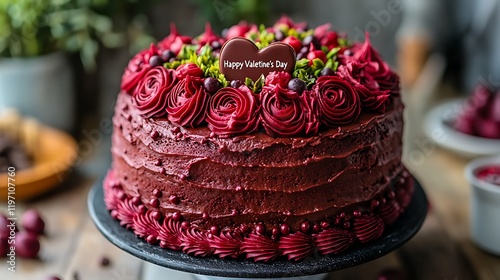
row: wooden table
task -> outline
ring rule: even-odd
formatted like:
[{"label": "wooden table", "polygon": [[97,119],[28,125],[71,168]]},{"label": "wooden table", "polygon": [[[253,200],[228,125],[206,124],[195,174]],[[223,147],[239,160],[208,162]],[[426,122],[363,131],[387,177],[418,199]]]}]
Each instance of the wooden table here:
[{"label": "wooden table", "polygon": [[[496,280],[500,279],[500,258],[485,253],[476,248],[469,240],[469,187],[462,172],[467,161],[438,148],[416,133],[405,138],[406,149],[405,162],[413,174],[419,179],[427,193],[431,204],[431,208],[425,223],[419,233],[408,243],[396,251],[379,259],[360,266],[333,273],[329,279],[376,279],[380,272],[387,269],[396,269],[406,274],[409,279],[444,279],[455,280],[469,279]],[[0,279],[17,280],[43,279],[50,275],[58,275],[67,280],[79,279],[84,280],[137,280],[140,276],[142,262],[114,247],[98,232],[88,216],[86,205],[87,192],[95,179],[78,176],[73,177],[52,193],[35,201],[21,205],[17,212],[22,213],[22,208],[35,207],[45,216],[47,233],[42,239],[42,247],[39,260],[18,260],[16,273],[8,272],[6,262],[0,263]],[[104,255],[111,260],[111,265],[102,268],[100,261]],[[414,128],[418,126],[410,120],[408,126]],[[7,205],[2,203],[0,208],[4,213]],[[418,157],[416,153],[423,153],[423,157]]]}]

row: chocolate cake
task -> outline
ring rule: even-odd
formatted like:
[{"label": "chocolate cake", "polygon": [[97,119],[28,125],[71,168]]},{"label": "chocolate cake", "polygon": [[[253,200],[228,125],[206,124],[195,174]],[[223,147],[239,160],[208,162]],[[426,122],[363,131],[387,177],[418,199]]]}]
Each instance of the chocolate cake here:
[{"label": "chocolate cake", "polygon": [[170,35],[133,57],[125,70],[115,109],[112,149],[113,164],[104,182],[105,201],[111,215],[140,238],[169,250],[181,250],[188,254],[202,257],[247,258],[257,261],[269,261],[279,258],[298,261],[308,257],[316,251],[323,255],[344,253],[349,247],[378,239],[399,216],[410,202],[413,190],[412,181],[401,162],[403,120],[398,77],[371,46],[368,35],[364,43],[350,43],[345,36],[330,30],[329,24],[309,29],[305,23],[295,23],[285,16],[271,27],[258,26],[241,23],[224,31],[222,37],[215,35],[208,24],[203,34],[194,38],[180,35],[172,25]]}]

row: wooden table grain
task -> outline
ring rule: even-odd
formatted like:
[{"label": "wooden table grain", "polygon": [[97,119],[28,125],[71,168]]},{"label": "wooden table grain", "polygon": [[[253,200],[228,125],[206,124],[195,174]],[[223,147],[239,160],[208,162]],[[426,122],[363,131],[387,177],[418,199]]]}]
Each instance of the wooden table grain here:
[{"label": "wooden table grain", "polygon": [[[426,192],[431,204],[430,210],[423,226],[417,235],[401,248],[377,260],[352,268],[331,273],[330,280],[376,279],[383,270],[396,270],[406,275],[408,279],[436,279],[461,280],[465,279],[496,280],[500,279],[500,257],[488,254],[478,249],[471,243],[469,233],[469,204],[470,188],[464,177],[463,172],[467,160],[435,146],[418,132],[418,118],[412,119],[412,109],[409,105],[407,126],[412,131],[405,136],[405,163],[411,172],[420,181]],[[39,199],[19,205],[17,210],[20,214],[26,208],[37,208],[45,218],[47,233],[42,238],[42,247],[39,259],[31,260],[17,259],[17,273],[8,272],[5,260],[0,265],[0,279],[17,280],[42,280],[51,275],[57,275],[66,280],[139,280],[142,264],[140,260],[121,251],[108,242],[98,231],[89,218],[86,203],[87,193],[95,179],[78,176],[73,176],[60,187]],[[102,257],[108,257],[111,262],[109,266],[103,266],[99,263]],[[6,204],[0,203],[0,212],[5,212]],[[416,158],[415,153],[420,153],[424,156]]]}]

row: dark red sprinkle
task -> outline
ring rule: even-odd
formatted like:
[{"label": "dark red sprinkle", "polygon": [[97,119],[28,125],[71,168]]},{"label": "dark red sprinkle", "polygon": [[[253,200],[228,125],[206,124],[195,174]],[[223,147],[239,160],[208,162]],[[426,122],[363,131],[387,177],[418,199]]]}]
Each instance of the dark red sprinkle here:
[{"label": "dark red sprinkle", "polygon": [[240,230],[244,233],[246,233],[250,232],[251,228],[246,225],[242,224],[240,227]]},{"label": "dark red sprinkle", "polygon": [[132,116],[130,115],[127,116],[127,121],[131,121],[132,120]]},{"label": "dark red sprinkle", "polygon": [[353,212],[353,216],[356,217],[360,217],[362,213],[360,211],[356,210],[354,211]]},{"label": "dark red sprinkle", "polygon": [[302,232],[306,233],[310,230],[310,226],[309,222],[305,221],[307,222],[303,222],[301,225],[301,227],[300,227]]},{"label": "dark red sprinkle", "polygon": [[234,216],[238,215],[239,211],[238,213],[238,210],[234,209],[231,211],[231,215]]},{"label": "dark red sprinkle", "polygon": [[238,186],[234,189],[237,191],[241,191],[242,189],[242,187],[240,186]]},{"label": "dark red sprinkle", "polygon": [[219,227],[217,226],[212,226],[210,229],[210,233],[216,236],[219,235],[220,231]]},{"label": "dark red sprinkle", "polygon": [[186,221],[183,221],[181,224],[181,228],[184,229],[188,229],[190,225],[190,223]]},{"label": "dark red sprinkle", "polygon": [[343,227],[347,229],[350,228],[350,223],[346,221],[345,223],[344,221]]},{"label": "dark red sprinkle", "polygon": [[321,228],[325,229],[329,227],[330,225],[328,222],[324,221],[323,222],[322,221],[320,225],[321,227]]},{"label": "dark red sprinkle", "polygon": [[211,138],[213,138],[217,135],[213,132],[211,132],[209,136]]},{"label": "dark red sprinkle", "polygon": [[162,196],[162,192],[160,190],[156,189],[154,189],[152,193],[153,195],[154,196],[158,198]]},{"label": "dark red sprinkle", "polygon": [[157,131],[152,131],[150,134],[151,138],[155,140],[159,138],[160,137],[160,133]]},{"label": "dark red sprinkle", "polygon": [[290,229],[288,225],[286,224],[282,224],[280,228],[282,234],[284,235],[288,235],[290,233]]},{"label": "dark red sprinkle", "polygon": [[334,223],[337,225],[340,224],[341,220],[341,219],[342,218],[338,217],[336,218]]},{"label": "dark red sprinkle", "polygon": [[151,244],[155,244],[157,241],[157,237],[153,235],[149,235],[146,239],[147,243]]},{"label": "dark red sprinkle", "polygon": [[151,206],[156,208],[159,207],[160,203],[158,199],[156,198],[152,198],[150,201]]},{"label": "dark red sprinkle", "polygon": [[374,208],[379,206],[380,204],[381,203],[377,200],[372,200],[371,203],[371,207]]},{"label": "dark red sprinkle", "polygon": [[136,196],[132,198],[132,203],[137,206],[142,202],[140,197],[138,196]]},{"label": "dark red sprinkle", "polygon": [[180,132],[176,133],[175,137],[176,135],[176,138],[182,138],[183,136],[184,135]]},{"label": "dark red sprinkle", "polygon": [[105,256],[104,256],[102,257],[101,257],[100,261],[100,265],[104,267],[106,267],[110,265],[110,263],[111,263],[109,258]]},{"label": "dark red sprinkle", "polygon": [[314,224],[313,228],[313,232],[315,233],[319,233],[321,230],[321,226],[318,224]]},{"label": "dark red sprinkle", "polygon": [[280,231],[278,228],[272,228],[271,233],[274,237],[275,236],[279,235]]},{"label": "dark red sprinkle", "polygon": [[203,213],[202,214],[202,219],[206,220],[209,219],[209,214],[205,212]]},{"label": "dark red sprinkle", "polygon": [[176,221],[178,221],[182,220],[182,215],[178,212],[174,212],[172,215],[172,219]]},{"label": "dark red sprinkle", "polygon": [[176,126],[172,129],[173,134],[174,133],[176,133],[180,132],[180,128]]},{"label": "dark red sprinkle", "polygon": [[138,208],[139,212],[143,214],[146,213],[147,209],[144,205],[142,205],[142,204],[138,206]]},{"label": "dark red sprinkle", "polygon": [[152,214],[153,219],[157,220],[157,221],[161,219],[163,216],[161,212],[157,211],[153,211]]},{"label": "dark red sprinkle", "polygon": [[159,166],[162,165],[162,161],[160,159],[156,159],[158,160],[155,160],[154,164],[155,166]]},{"label": "dark red sprinkle", "polygon": [[179,197],[175,195],[171,195],[169,198],[169,200],[172,204],[176,204],[176,205],[180,203],[180,201]]},{"label": "dark red sprinkle", "polygon": [[345,213],[343,212],[339,214],[339,217],[342,218],[340,219],[345,218]]},{"label": "dark red sprinkle", "polygon": [[264,225],[260,224],[258,224],[255,228],[255,229],[257,233],[262,235],[266,233],[265,232],[266,230]]}]

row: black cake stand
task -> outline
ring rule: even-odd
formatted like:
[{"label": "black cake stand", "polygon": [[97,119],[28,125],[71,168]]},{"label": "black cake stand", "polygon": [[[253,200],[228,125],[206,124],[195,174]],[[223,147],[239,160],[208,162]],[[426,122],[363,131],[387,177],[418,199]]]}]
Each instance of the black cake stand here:
[{"label": "black cake stand", "polygon": [[91,217],[97,227],[108,240],[122,250],[149,263],[170,269],[197,274],[225,277],[254,278],[266,278],[297,277],[325,273],[358,265],[379,258],[400,247],[417,233],[425,219],[428,207],[428,202],[424,191],[419,183],[415,180],[415,191],[411,202],[405,211],[392,226],[386,229],[383,236],[371,242],[357,246],[352,246],[344,253],[333,255],[311,257],[299,262],[280,260],[269,263],[256,262],[245,259],[221,259],[217,257],[200,258],[191,256],[178,251],[163,249],[157,245],[150,245],[144,240],[136,237],[133,232],[120,226],[119,221],[112,218],[104,203],[103,194],[102,180],[95,184],[88,195],[88,206]]}]

